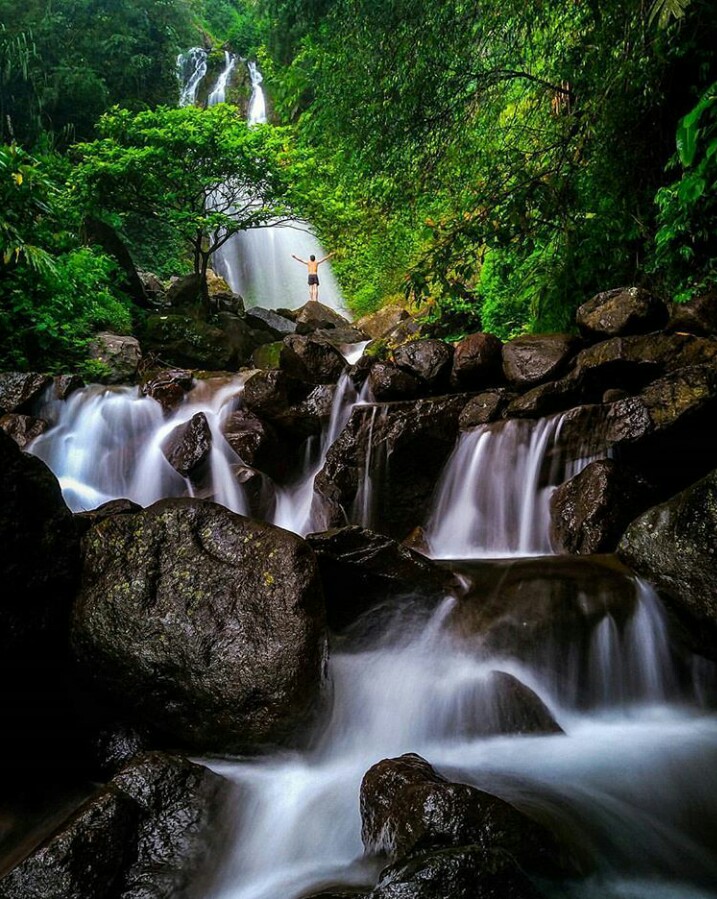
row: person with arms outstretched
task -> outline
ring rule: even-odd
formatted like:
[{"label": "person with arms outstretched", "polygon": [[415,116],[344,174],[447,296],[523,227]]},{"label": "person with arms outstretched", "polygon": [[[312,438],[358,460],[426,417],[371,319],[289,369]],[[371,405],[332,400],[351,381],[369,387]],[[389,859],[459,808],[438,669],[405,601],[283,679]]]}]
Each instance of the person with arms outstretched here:
[{"label": "person with arms outstretched", "polygon": [[311,254],[308,261],[304,260],[292,253],[292,258],[308,267],[309,300],[318,302],[319,286],[318,267],[332,257],[335,254],[332,252],[320,260],[316,259],[315,255]]}]

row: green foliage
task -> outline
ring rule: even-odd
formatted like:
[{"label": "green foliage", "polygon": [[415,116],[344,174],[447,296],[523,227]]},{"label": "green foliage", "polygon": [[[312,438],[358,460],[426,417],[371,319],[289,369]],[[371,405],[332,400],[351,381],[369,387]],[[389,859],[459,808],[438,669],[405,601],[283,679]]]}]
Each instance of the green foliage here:
[{"label": "green foliage", "polygon": [[677,158],[673,164],[682,168],[681,177],[658,191],[656,198],[659,228],[655,240],[655,268],[660,271],[676,294],[676,300],[687,300],[697,291],[717,284],[717,82],[703,94],[696,106],[679,123],[676,134]]}]

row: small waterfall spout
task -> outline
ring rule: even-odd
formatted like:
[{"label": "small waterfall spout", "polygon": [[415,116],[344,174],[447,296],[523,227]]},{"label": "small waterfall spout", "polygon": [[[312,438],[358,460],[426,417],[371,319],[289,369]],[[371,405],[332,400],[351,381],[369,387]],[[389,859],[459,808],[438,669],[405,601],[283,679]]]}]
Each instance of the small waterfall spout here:
[{"label": "small waterfall spout", "polygon": [[208,106],[213,106],[226,101],[226,94],[228,85],[237,62],[237,57],[228,51],[225,51],[225,64],[223,69],[214,88],[208,98]]},{"label": "small waterfall spout", "polygon": [[248,109],[248,124],[251,125],[263,124],[267,122],[265,95],[262,87],[263,77],[255,61],[248,61],[247,66],[252,88],[252,92]]},{"label": "small waterfall spout", "polygon": [[563,415],[534,421],[514,420],[492,425],[481,426],[461,435],[437,486],[432,512],[425,530],[432,556],[439,558],[494,558],[548,554],[553,551],[550,535],[549,501],[554,488],[576,474],[596,457],[594,449],[586,445],[575,454],[562,447],[560,439]]},{"label": "small waterfall spout", "polygon": [[204,48],[195,47],[177,57],[177,75],[180,87],[179,107],[195,105],[199,87],[208,70],[208,53]]}]

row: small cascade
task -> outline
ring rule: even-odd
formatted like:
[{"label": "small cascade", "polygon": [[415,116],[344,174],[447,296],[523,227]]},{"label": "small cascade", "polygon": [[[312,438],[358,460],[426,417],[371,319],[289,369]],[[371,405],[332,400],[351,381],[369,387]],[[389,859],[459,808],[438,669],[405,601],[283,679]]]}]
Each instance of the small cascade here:
[{"label": "small cascade", "polygon": [[226,101],[226,91],[237,62],[237,57],[228,51],[225,51],[225,64],[223,69],[219,76],[217,83],[209,95],[208,100],[208,106],[213,106]]},{"label": "small cascade", "polygon": [[366,454],[359,467],[359,484],[350,517],[352,522],[370,529],[375,527],[377,523],[379,491],[386,472],[387,454],[385,442],[375,440],[375,433],[381,429],[381,425],[387,414],[386,405],[373,405],[367,410],[368,424],[366,439]]},{"label": "small cascade", "polygon": [[556,416],[535,421],[514,420],[478,427],[461,435],[437,486],[431,515],[426,527],[426,536],[434,558],[494,558],[548,554],[552,552],[549,503],[555,487],[572,477],[596,457],[597,450],[586,441],[577,453],[561,446],[560,433],[564,416]]},{"label": "small cascade", "polygon": [[262,86],[263,78],[255,61],[249,61],[247,64],[252,90],[248,108],[247,122],[251,126],[261,124],[265,124],[267,121],[265,96]]},{"label": "small cascade", "polygon": [[179,55],[177,59],[177,75],[180,87],[179,107],[195,105],[199,87],[207,73],[208,67],[208,53],[204,48],[195,47],[184,53]]}]

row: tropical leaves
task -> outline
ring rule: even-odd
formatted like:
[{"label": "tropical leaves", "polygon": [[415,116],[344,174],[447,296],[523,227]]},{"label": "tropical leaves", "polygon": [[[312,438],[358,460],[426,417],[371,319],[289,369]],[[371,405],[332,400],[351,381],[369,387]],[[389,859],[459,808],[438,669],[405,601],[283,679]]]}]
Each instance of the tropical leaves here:
[{"label": "tropical leaves", "polygon": [[648,20],[651,25],[657,22],[658,26],[663,29],[667,27],[672,19],[679,20],[684,16],[692,0],[654,0],[648,16]]}]

